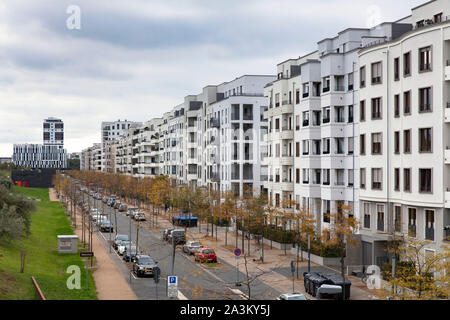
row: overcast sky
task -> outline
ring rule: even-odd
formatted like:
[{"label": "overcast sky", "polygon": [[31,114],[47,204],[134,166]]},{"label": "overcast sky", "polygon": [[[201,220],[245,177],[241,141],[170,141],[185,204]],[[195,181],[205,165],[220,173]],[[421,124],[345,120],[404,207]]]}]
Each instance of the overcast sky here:
[{"label": "overcast sky", "polygon": [[[13,143],[42,143],[42,120],[50,116],[61,118],[65,123],[65,145],[69,152],[78,152],[100,140],[100,122],[124,119],[142,122],[161,115],[183,101],[185,95],[199,93],[204,86],[229,81],[244,74],[276,74],[276,63],[314,51],[319,40],[333,36],[347,27],[370,27],[381,21],[394,21],[410,14],[410,9],[426,0],[314,0],[73,0],[0,0],[0,156],[11,156]],[[66,9],[71,5],[78,5],[81,11],[81,29],[68,29],[66,23],[70,15]]]}]

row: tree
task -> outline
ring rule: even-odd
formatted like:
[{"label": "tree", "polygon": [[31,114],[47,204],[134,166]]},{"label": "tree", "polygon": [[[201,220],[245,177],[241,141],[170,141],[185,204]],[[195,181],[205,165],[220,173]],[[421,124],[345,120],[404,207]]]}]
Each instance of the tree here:
[{"label": "tree", "polygon": [[308,234],[310,237],[310,239],[314,238],[316,225],[315,224],[316,220],[315,220],[313,215],[303,206],[302,206],[299,211],[296,211],[293,218],[295,220],[296,228],[295,241],[297,245],[296,263],[297,277],[298,278],[299,253],[301,250],[301,261],[303,261],[303,255],[302,244],[306,241]]},{"label": "tree", "polygon": [[342,293],[341,298],[345,299],[345,265],[344,261],[346,254],[346,244],[357,244],[352,236],[357,232],[359,225],[352,214],[352,208],[339,202],[337,204],[337,212],[330,214],[330,227],[323,229],[322,241],[326,244],[336,246],[340,252],[341,274],[343,281]]},{"label": "tree", "polygon": [[389,284],[395,289],[391,294],[392,298],[396,300],[413,299],[421,300],[442,299],[448,299],[450,295],[450,245],[444,244],[439,252],[429,251],[426,250],[430,243],[428,240],[419,240],[414,238],[406,237],[397,247],[400,260],[395,271],[395,276],[393,279],[389,269],[385,271],[385,275],[388,279]]}]

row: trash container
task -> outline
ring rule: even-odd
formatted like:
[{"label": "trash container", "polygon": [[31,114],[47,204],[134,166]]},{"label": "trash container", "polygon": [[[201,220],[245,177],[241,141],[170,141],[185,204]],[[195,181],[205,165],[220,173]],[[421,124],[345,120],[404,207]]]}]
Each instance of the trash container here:
[{"label": "trash container", "polygon": [[335,273],[328,273],[326,274],[322,274],[322,277],[325,278],[331,282],[331,283],[328,284],[338,285],[345,288],[345,294],[344,299],[348,300],[350,297],[350,292],[351,282],[350,280],[346,278],[345,281],[345,285],[343,281],[342,275]]}]

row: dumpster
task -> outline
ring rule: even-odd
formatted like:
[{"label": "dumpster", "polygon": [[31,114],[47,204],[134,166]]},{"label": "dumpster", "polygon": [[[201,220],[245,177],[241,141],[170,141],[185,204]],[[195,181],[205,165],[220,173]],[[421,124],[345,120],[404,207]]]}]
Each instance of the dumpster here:
[{"label": "dumpster", "polygon": [[327,273],[320,275],[324,278],[332,282],[332,283],[329,284],[337,285],[343,287],[345,286],[345,295],[344,299],[348,300],[350,297],[350,292],[351,282],[350,280],[346,278],[345,280],[345,284],[344,285],[342,275],[335,273]]},{"label": "dumpster", "polygon": [[305,272],[304,275],[304,284],[306,292],[312,295],[312,296],[316,296],[317,291],[319,287],[323,284],[330,284],[331,281],[325,278],[323,278],[319,272],[310,272],[312,273]]}]

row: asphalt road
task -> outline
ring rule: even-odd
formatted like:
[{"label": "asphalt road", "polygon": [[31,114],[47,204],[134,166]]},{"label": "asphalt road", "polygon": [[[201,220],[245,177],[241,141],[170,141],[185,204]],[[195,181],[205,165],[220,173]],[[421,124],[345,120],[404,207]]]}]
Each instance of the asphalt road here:
[{"label": "asphalt road", "polygon": [[[179,299],[200,300],[238,300],[245,299],[249,289],[244,285],[235,287],[237,276],[236,268],[218,257],[219,264],[215,267],[208,267],[195,262],[193,257],[182,252],[182,247],[178,246],[176,250],[175,258],[174,275],[178,276]],[[111,256],[125,279],[129,281],[131,275],[131,287],[139,300],[174,299],[167,297],[166,289],[167,277],[171,271],[172,261],[172,245],[162,240],[162,229],[151,229],[149,221],[142,221],[139,231],[139,248],[157,261],[161,271],[161,280],[157,286],[152,278],[138,278],[129,271],[129,265],[111,248]],[[137,222],[116,210],[109,207],[101,201],[90,198],[91,205],[106,213],[115,227],[114,211],[116,211],[117,223],[117,230],[119,234],[129,234],[131,225],[131,238],[136,244]],[[257,279],[251,283],[251,298],[256,300],[263,299],[272,299],[282,294]],[[108,251],[110,234],[97,231],[97,235]],[[240,280],[244,279],[245,275],[242,271],[238,273]],[[115,233],[111,233],[111,239],[114,239]]]}]

